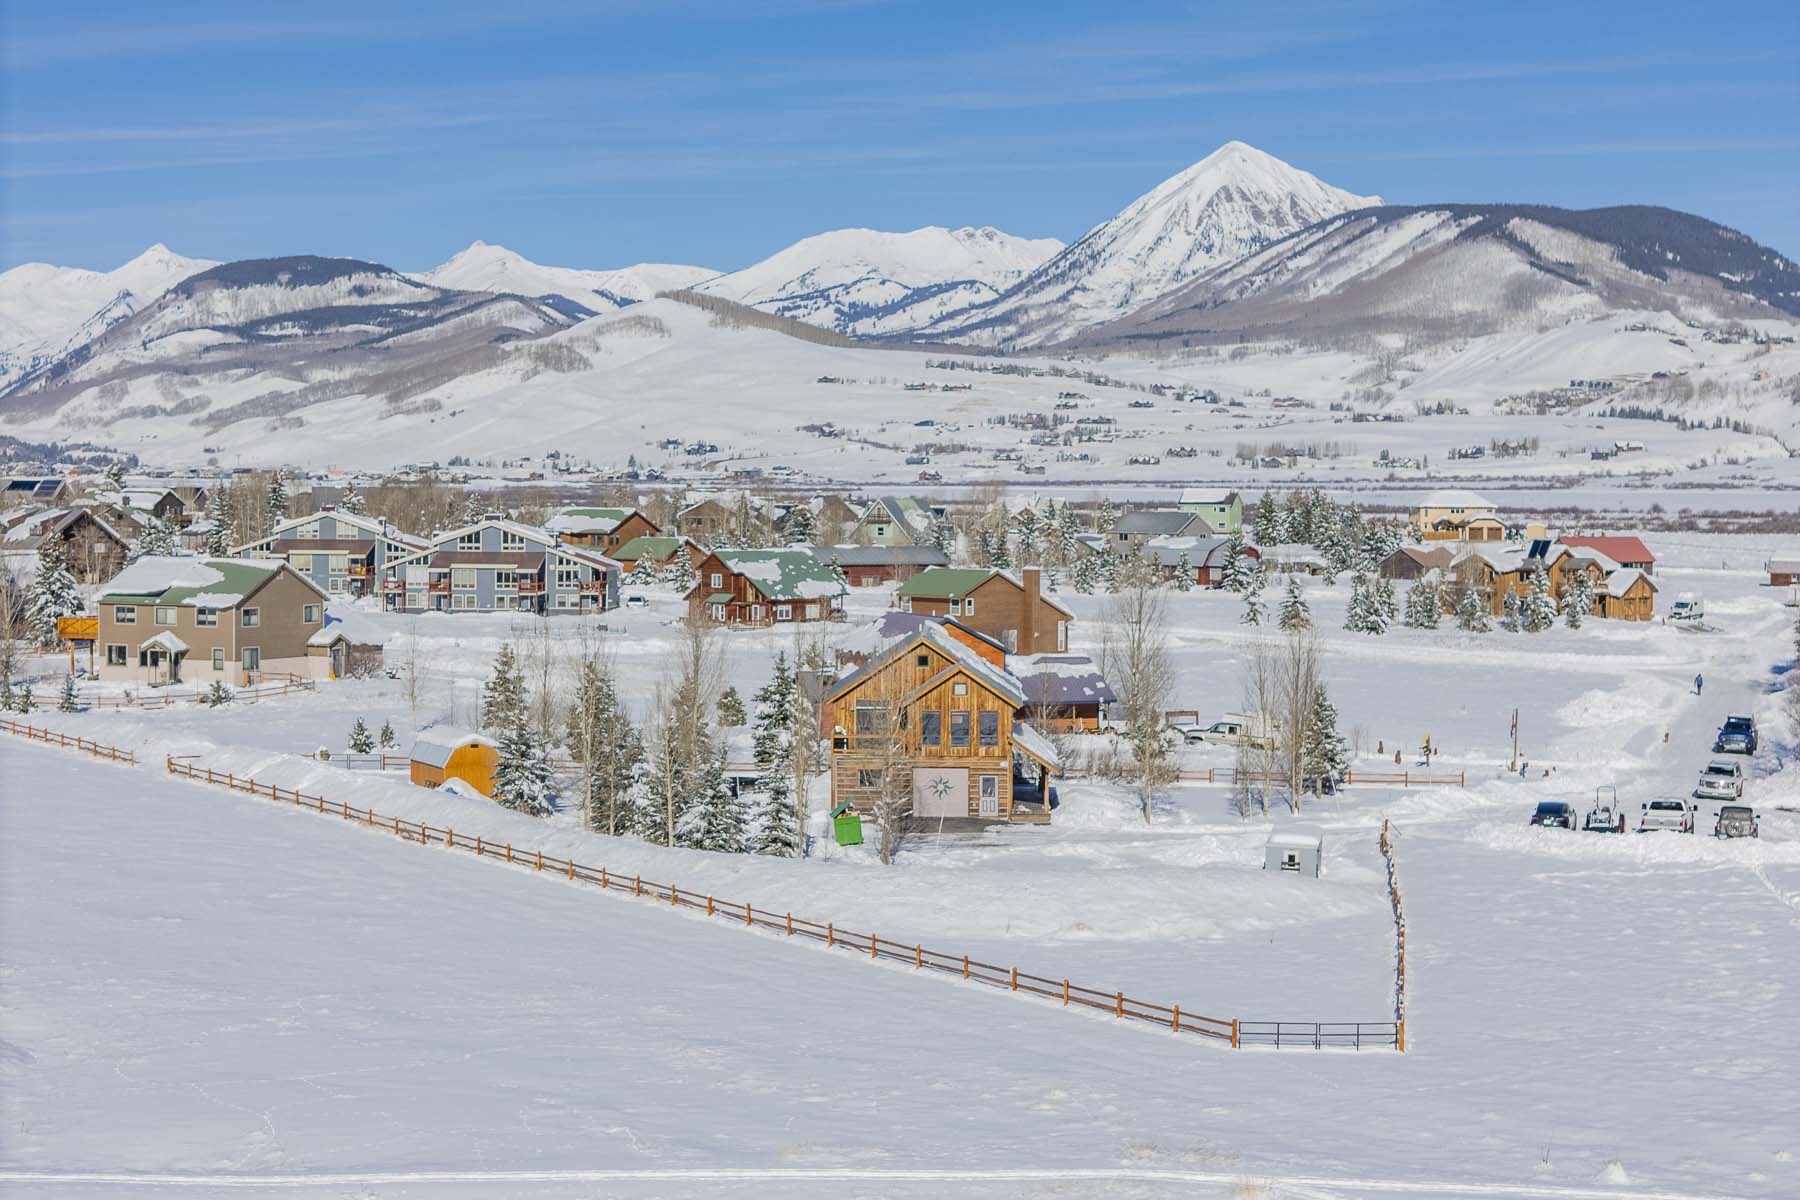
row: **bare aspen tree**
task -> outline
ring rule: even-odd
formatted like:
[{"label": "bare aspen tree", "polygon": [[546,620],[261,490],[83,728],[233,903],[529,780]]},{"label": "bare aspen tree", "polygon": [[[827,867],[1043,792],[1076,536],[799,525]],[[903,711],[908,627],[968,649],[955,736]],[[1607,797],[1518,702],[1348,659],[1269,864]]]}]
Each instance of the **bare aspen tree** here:
[{"label": "bare aspen tree", "polygon": [[901,671],[882,672],[875,687],[859,693],[859,710],[865,702],[873,702],[872,736],[876,744],[871,748],[867,743],[871,735],[857,731],[858,752],[874,751],[879,776],[874,807],[878,833],[878,857],[884,865],[892,865],[910,828],[913,802],[913,757],[909,743],[913,732],[905,698],[905,684]]},{"label": "bare aspen tree", "polygon": [[793,658],[796,675],[792,702],[794,706],[789,753],[789,766],[793,779],[792,792],[797,822],[804,842],[809,816],[811,782],[826,768],[826,741],[822,713],[823,681],[829,677],[834,662],[829,637],[824,631],[801,629],[796,634]]},{"label": "bare aspen tree", "polygon": [[1246,790],[1242,803],[1247,810],[1249,799],[1248,791],[1251,779],[1257,781],[1255,800],[1264,814],[1268,812],[1276,755],[1273,745],[1276,732],[1270,725],[1279,692],[1279,669],[1275,654],[1268,644],[1260,640],[1245,643],[1242,654],[1243,674],[1241,697],[1243,713],[1249,724],[1239,742],[1236,772]]},{"label": "bare aspen tree", "polygon": [[1120,697],[1115,711],[1122,715],[1133,756],[1131,776],[1136,787],[1144,821],[1151,821],[1154,795],[1174,781],[1176,776],[1166,727],[1168,707],[1174,690],[1174,670],[1167,643],[1165,603],[1161,592],[1139,583],[1115,595],[1107,605],[1101,652],[1102,671]]},{"label": "bare aspen tree", "polygon": [[420,672],[419,665],[419,626],[416,616],[409,619],[407,629],[407,649],[402,664],[402,680],[409,707],[413,729],[417,731],[419,727]]},{"label": "bare aspen tree", "polygon": [[[1311,627],[1291,629],[1275,654],[1275,709],[1272,715],[1279,718],[1278,754],[1286,770],[1290,808],[1296,813],[1300,811],[1304,783],[1305,749],[1319,684],[1319,643]],[[1268,733],[1276,737],[1275,723],[1271,722]]]}]

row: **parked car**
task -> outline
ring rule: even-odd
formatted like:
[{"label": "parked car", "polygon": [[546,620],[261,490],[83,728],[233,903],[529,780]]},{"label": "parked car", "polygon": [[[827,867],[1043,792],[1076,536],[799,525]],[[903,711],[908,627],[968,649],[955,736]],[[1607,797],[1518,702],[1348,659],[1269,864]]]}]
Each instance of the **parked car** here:
[{"label": "parked car", "polygon": [[1752,717],[1745,715],[1729,715],[1715,738],[1713,753],[1728,753],[1755,754],[1758,744],[1756,727]]},{"label": "parked car", "polygon": [[1694,832],[1696,806],[1688,801],[1677,798],[1662,798],[1643,804],[1638,827],[1638,832],[1671,831],[1686,833]]},{"label": "parked car", "polygon": [[1604,785],[1596,788],[1594,805],[1587,813],[1582,826],[1588,831],[1624,833],[1626,829],[1626,819],[1624,811],[1618,804],[1616,786]]},{"label": "parked car", "polygon": [[1695,593],[1682,593],[1672,606],[1666,619],[1672,622],[1691,622],[1703,620],[1705,616],[1705,607],[1703,598]]},{"label": "parked car", "polygon": [[1579,818],[1574,806],[1565,801],[1543,801],[1538,804],[1529,821],[1529,825],[1568,829],[1572,831],[1580,828]]},{"label": "parked car", "polygon": [[624,603],[627,608],[643,608],[648,606],[648,598],[641,594],[630,594],[626,596]]},{"label": "parked car", "polygon": [[1722,838],[1759,837],[1759,825],[1754,809],[1748,805],[1729,804],[1721,806],[1715,823],[1714,836]]},{"label": "parked car", "polygon": [[1735,800],[1742,799],[1744,775],[1741,763],[1733,761],[1715,760],[1706,766],[1699,778],[1695,791],[1696,796],[1711,799]]}]

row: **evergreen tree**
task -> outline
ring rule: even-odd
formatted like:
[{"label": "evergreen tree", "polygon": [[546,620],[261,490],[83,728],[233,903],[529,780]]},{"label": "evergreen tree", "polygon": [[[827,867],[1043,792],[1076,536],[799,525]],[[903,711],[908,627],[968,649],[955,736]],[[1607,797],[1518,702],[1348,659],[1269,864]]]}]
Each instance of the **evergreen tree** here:
[{"label": "evergreen tree", "polygon": [[1344,627],[1347,631],[1378,635],[1386,632],[1387,620],[1383,611],[1377,586],[1369,576],[1358,574],[1352,577],[1352,592],[1347,609]]},{"label": "evergreen tree", "polygon": [[632,568],[622,581],[625,586],[636,587],[644,587],[654,585],[658,578],[658,570],[650,555],[646,553],[637,559]]},{"label": "evergreen tree", "polygon": [[288,518],[289,497],[282,471],[278,468],[273,473],[270,480],[267,496],[267,527],[271,528]]},{"label": "evergreen tree", "polygon": [[954,526],[948,519],[933,521],[928,534],[930,543],[951,559],[955,560],[956,531]]},{"label": "evergreen tree", "polygon": [[1194,585],[1195,572],[1186,550],[1182,550],[1174,569],[1174,582],[1177,590],[1184,593],[1190,591]]},{"label": "evergreen tree", "polygon": [[73,673],[65,673],[60,692],[58,704],[58,710],[65,713],[71,713],[79,711],[79,702],[75,679]]},{"label": "evergreen tree", "polygon": [[349,481],[337,504],[337,508],[346,513],[354,515],[360,515],[364,513],[366,504],[365,500],[353,481]]},{"label": "evergreen tree", "polygon": [[385,720],[378,735],[378,745],[383,750],[391,749],[397,747],[397,737],[390,721]]},{"label": "evergreen tree", "polygon": [[465,493],[460,523],[464,526],[471,526],[480,522],[487,511],[487,507],[482,497],[472,490]]},{"label": "evergreen tree", "polygon": [[1350,571],[1355,567],[1356,548],[1347,529],[1334,515],[1327,517],[1321,516],[1321,536],[1316,543],[1325,564],[1325,578],[1331,582],[1338,574]]},{"label": "evergreen tree", "polygon": [[164,557],[179,554],[179,546],[175,526],[153,515],[148,518],[136,546],[136,557]]},{"label": "evergreen tree", "polygon": [[1572,629],[1579,629],[1586,617],[1591,614],[1595,600],[1593,581],[1586,571],[1576,570],[1570,584],[1566,587],[1563,607],[1566,625]]},{"label": "evergreen tree", "polygon": [[120,460],[114,459],[105,467],[104,476],[114,490],[123,490],[126,483],[126,471],[124,463]]},{"label": "evergreen tree", "polygon": [[582,786],[587,789],[582,806],[593,831],[622,835],[635,830],[637,814],[632,795],[643,759],[642,741],[620,701],[612,675],[592,660],[584,663],[575,696],[569,709],[565,739],[575,760],[583,765]]},{"label": "evergreen tree", "polygon": [[784,651],[779,651],[770,680],[754,694],[753,758],[758,765],[767,766],[782,761],[790,743],[794,717],[793,695],[796,685]]},{"label": "evergreen tree", "polygon": [[1429,571],[1416,580],[1408,590],[1406,598],[1404,624],[1410,628],[1429,629],[1438,629],[1442,606],[1438,574],[1434,571]]},{"label": "evergreen tree", "polygon": [[1280,608],[1278,622],[1280,629],[1287,630],[1310,627],[1312,623],[1310,611],[1300,588],[1296,574],[1290,574]]},{"label": "evergreen tree", "polygon": [[368,754],[373,752],[375,747],[373,738],[363,718],[359,716],[354,723],[348,739],[348,747],[351,753],[358,754]]},{"label": "evergreen tree", "polygon": [[216,480],[208,490],[205,514],[207,525],[205,551],[208,557],[217,558],[226,556],[229,552],[233,537],[228,505],[228,494],[226,485]]},{"label": "evergreen tree", "polygon": [[481,708],[481,727],[489,732],[502,733],[511,726],[524,723],[527,709],[524,682],[510,643],[503,641],[497,653],[493,672],[483,688]]},{"label": "evergreen tree", "polygon": [[1281,544],[1281,527],[1280,506],[1273,494],[1265,491],[1259,499],[1251,521],[1252,537],[1259,546],[1276,545]]},{"label": "evergreen tree", "polygon": [[1391,579],[1370,576],[1373,590],[1373,601],[1381,626],[1380,632],[1385,633],[1399,617],[1394,585]]},{"label": "evergreen tree", "polygon": [[1015,521],[1015,531],[1017,542],[1016,562],[1022,567],[1040,562],[1043,532],[1038,514],[1034,508],[1028,506],[1020,511]]},{"label": "evergreen tree", "polygon": [[778,768],[764,776],[760,799],[753,814],[757,829],[751,849],[755,854],[779,857],[798,857],[803,847],[802,834],[798,827],[798,816],[789,781],[784,770]]},{"label": "evergreen tree", "polygon": [[693,589],[695,579],[694,566],[690,555],[685,547],[677,549],[663,572],[663,583],[677,592],[684,595]]},{"label": "evergreen tree", "polygon": [[717,715],[721,727],[736,727],[746,725],[748,720],[744,704],[735,687],[730,685],[719,697],[717,704]]},{"label": "evergreen tree", "polygon": [[1302,748],[1303,774],[1307,779],[1316,781],[1314,786],[1321,790],[1342,784],[1348,775],[1349,762],[1348,745],[1337,729],[1337,712],[1322,684],[1315,687],[1313,701]]},{"label": "evergreen tree", "polygon": [[1242,594],[1250,582],[1257,561],[1245,552],[1246,544],[1241,533],[1232,533],[1221,551],[1223,556],[1222,573],[1222,586],[1227,590]]},{"label": "evergreen tree", "polygon": [[554,778],[543,741],[530,727],[521,713],[519,719],[504,728],[499,738],[499,761],[495,770],[493,799],[504,807],[533,816],[546,816],[550,811],[550,797],[554,788]]},{"label": "evergreen tree", "polygon": [[1507,632],[1519,632],[1521,628],[1520,604],[1518,594],[1509,589],[1503,597],[1502,608],[1501,628]]},{"label": "evergreen tree", "polygon": [[47,538],[40,547],[33,577],[26,589],[24,600],[26,626],[32,638],[40,647],[53,646],[57,639],[57,619],[81,612],[82,600],[77,583],[67,564],[64,542],[57,538]]},{"label": "evergreen tree", "polygon": [[35,705],[32,684],[28,679],[23,684],[15,696],[14,705],[14,711],[24,715],[34,711]]},{"label": "evergreen tree", "polygon": [[1240,619],[1242,623],[1259,626],[1263,622],[1265,611],[1262,595],[1264,584],[1264,576],[1259,566],[1255,567],[1248,575],[1242,589],[1245,605],[1244,611]]},{"label": "evergreen tree", "polygon": [[209,707],[220,707],[233,702],[234,696],[230,689],[221,680],[214,680],[206,694],[206,701]]},{"label": "evergreen tree", "polygon": [[676,834],[677,844],[691,848],[723,853],[741,853],[744,849],[742,809],[725,775],[722,752],[707,757],[698,773],[693,792],[677,823]]},{"label": "evergreen tree", "polygon": [[1003,570],[1009,569],[1012,565],[1012,559],[1009,550],[1007,531],[1003,527],[992,535],[992,542],[991,559],[988,565]]},{"label": "evergreen tree", "polygon": [[1520,604],[1519,615],[1520,624],[1525,631],[1533,633],[1541,632],[1553,626],[1557,615],[1555,602],[1550,592],[1547,573],[1542,566],[1535,566],[1530,574],[1527,592]]},{"label": "evergreen tree", "polygon": [[1460,629],[1466,632],[1488,632],[1491,628],[1491,608],[1483,598],[1479,589],[1472,586],[1465,585],[1460,588],[1456,610],[1457,621]]},{"label": "evergreen tree", "polygon": [[1095,531],[1104,534],[1110,534],[1116,525],[1119,518],[1119,512],[1110,497],[1104,497],[1096,513],[1095,526]]},{"label": "evergreen tree", "polygon": [[1076,592],[1086,595],[1094,592],[1101,582],[1101,567],[1100,556],[1092,553],[1085,553],[1076,560],[1072,575],[1071,584]]},{"label": "evergreen tree", "polygon": [[813,511],[807,502],[799,501],[789,510],[784,521],[784,541],[786,545],[793,546],[815,543],[817,536],[816,524]]}]

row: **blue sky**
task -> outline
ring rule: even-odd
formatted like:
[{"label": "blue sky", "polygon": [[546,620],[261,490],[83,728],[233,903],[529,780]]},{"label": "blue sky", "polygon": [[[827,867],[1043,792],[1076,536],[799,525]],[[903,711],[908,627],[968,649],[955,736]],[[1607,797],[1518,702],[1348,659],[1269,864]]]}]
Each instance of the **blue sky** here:
[{"label": "blue sky", "polygon": [[0,3],[0,267],[35,260],[108,269],[159,240],[186,254],[223,259],[294,253],[342,254],[422,269],[480,237],[556,265],[611,266],[652,259],[736,269],[810,233],[854,224],[886,229],[972,224],[1070,240],[1227,139],[1244,139],[1339,186],[1399,203],[1510,200],[1581,206],[1649,202],[1697,212],[1800,257],[1800,5],[1744,0],[1729,5],[1641,3],[1048,3],[839,0],[659,0],[305,4]]}]

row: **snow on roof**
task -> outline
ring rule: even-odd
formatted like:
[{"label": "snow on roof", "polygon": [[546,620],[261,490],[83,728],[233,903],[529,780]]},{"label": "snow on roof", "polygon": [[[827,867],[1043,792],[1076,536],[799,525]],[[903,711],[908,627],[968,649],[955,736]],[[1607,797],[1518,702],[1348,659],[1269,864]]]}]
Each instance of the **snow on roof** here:
[{"label": "snow on roof", "polygon": [[161,648],[172,654],[183,654],[190,648],[171,631],[163,630],[142,642],[138,648],[142,649],[154,647]]},{"label": "snow on roof", "polygon": [[1121,515],[1112,528],[1114,533],[1165,535],[1181,534],[1197,527],[1208,532],[1210,528],[1199,514],[1177,509],[1141,509],[1127,512]]},{"label": "snow on roof", "polygon": [[876,655],[897,640],[910,637],[926,624],[953,625],[968,635],[984,642],[1003,652],[1001,643],[948,617],[892,609],[883,612],[874,622],[856,627],[837,640],[835,648],[840,655]]},{"label": "snow on roof", "polygon": [[339,612],[328,612],[321,628],[309,637],[308,646],[327,646],[340,637],[345,637],[356,645],[384,645],[388,636],[386,630],[356,608],[346,608]]},{"label": "snow on roof", "polygon": [[1420,508],[1452,508],[1481,510],[1490,514],[1495,507],[1491,501],[1469,490],[1457,489],[1441,489],[1428,493],[1419,503]]},{"label": "snow on roof", "polygon": [[1211,488],[1189,487],[1180,492],[1178,503],[1183,505],[1192,504],[1218,505],[1230,503],[1240,495],[1236,490],[1225,488]]},{"label": "snow on roof", "polygon": [[1008,656],[1008,670],[1019,679],[1030,703],[1042,706],[1114,703],[1118,697],[1104,678],[1094,660],[1087,655],[1044,654],[1028,656]]},{"label": "snow on roof", "polygon": [[[1230,538],[1220,537],[1197,538],[1193,537],[1155,537],[1146,542],[1143,547],[1144,555],[1159,565],[1167,567],[1178,567],[1184,554],[1190,567],[1199,568],[1210,564],[1210,560],[1230,542]],[[1246,551],[1255,549],[1246,545]]]},{"label": "snow on roof", "polygon": [[134,599],[153,600],[161,603],[213,608],[232,608],[286,564],[279,559],[204,559],[194,556],[145,556],[134,562],[107,583],[99,598],[100,602]]},{"label": "snow on roof", "polygon": [[823,561],[806,549],[730,549],[715,551],[716,555],[732,572],[744,576],[767,600],[812,599],[841,595],[847,590],[829,563]]},{"label": "snow on roof", "polygon": [[597,534],[609,533],[631,516],[634,510],[620,507],[570,507],[560,511],[546,521],[545,528],[551,531],[564,533]]},{"label": "snow on roof", "polygon": [[893,546],[831,545],[818,545],[809,548],[821,559],[844,566],[859,566],[912,565],[943,566],[948,564],[948,555],[939,547],[928,544],[906,544]]},{"label": "snow on roof", "polygon": [[1272,831],[1266,844],[1271,847],[1284,848],[1322,849],[1323,835],[1322,829],[1308,825],[1295,825]]},{"label": "snow on roof", "polygon": [[1621,568],[1608,574],[1603,585],[1605,593],[1614,598],[1623,597],[1638,581],[1642,580],[1655,592],[1656,586],[1643,571],[1637,568]]},{"label": "snow on roof", "polygon": [[436,726],[420,732],[415,740],[410,757],[414,761],[442,769],[446,767],[452,752],[470,744],[479,744],[497,748],[497,742],[482,733],[448,726]]},{"label": "snow on roof", "polygon": [[1765,561],[1765,571],[1772,573],[1790,574],[1800,572],[1800,559],[1784,558],[1775,558]]},{"label": "snow on roof", "polygon": [[1053,771],[1061,772],[1062,765],[1053,743],[1043,734],[1025,722],[1015,721],[1012,730],[1012,740],[1014,748],[1023,752],[1042,763]]},{"label": "snow on roof", "polygon": [[855,683],[878,671],[895,658],[921,641],[928,641],[959,666],[966,669],[997,693],[1007,698],[1016,708],[1025,704],[1025,696],[1020,681],[1008,672],[991,664],[973,649],[960,641],[940,622],[928,622],[921,625],[910,634],[893,640],[863,665],[839,678],[831,687],[829,695],[838,696]]}]

